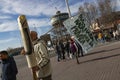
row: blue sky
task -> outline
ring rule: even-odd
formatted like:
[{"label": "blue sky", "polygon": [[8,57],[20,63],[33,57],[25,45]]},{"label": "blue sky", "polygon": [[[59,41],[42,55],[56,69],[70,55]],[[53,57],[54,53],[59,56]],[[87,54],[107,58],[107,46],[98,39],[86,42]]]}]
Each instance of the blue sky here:
[{"label": "blue sky", "polygon": [[[1,0],[0,3],[0,50],[3,50],[9,48],[13,48],[22,46],[22,43],[19,29],[17,21],[18,16],[22,14],[26,15],[28,22],[28,24],[30,28],[30,30],[35,30],[34,26],[37,30],[40,36],[52,28],[50,21],[50,17],[54,15],[58,9],[59,10],[62,12],[67,12],[66,3],[65,5],[65,0]],[[72,15],[76,13],[77,13],[79,6],[83,4],[83,2],[88,1],[86,2],[94,1],[92,0],[68,0],[70,7],[70,8]],[[55,8],[56,6],[57,10]],[[118,1],[119,3],[119,0]]]}]

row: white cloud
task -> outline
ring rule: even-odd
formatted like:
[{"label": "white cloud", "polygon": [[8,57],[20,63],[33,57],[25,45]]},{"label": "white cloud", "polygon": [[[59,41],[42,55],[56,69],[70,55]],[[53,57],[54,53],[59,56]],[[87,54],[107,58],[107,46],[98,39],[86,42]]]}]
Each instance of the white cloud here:
[{"label": "white cloud", "polygon": [[[22,0],[16,0],[18,1],[14,0],[9,0],[11,1],[7,0],[3,0],[5,1],[3,2],[4,1],[0,2],[4,4],[1,4],[3,8],[2,10],[4,13],[17,14],[23,14],[33,16],[41,16],[39,15],[43,14],[47,16],[51,16],[55,14],[58,9],[59,10],[62,12],[67,12],[67,8],[66,7],[65,2],[64,0],[60,1],[56,0],[52,1],[54,0],[46,0],[49,2],[45,3],[47,2],[41,2],[42,0],[41,1],[37,1],[37,0],[36,1]],[[70,6],[70,7],[72,11],[70,12],[75,13],[77,11],[79,6],[80,6],[81,2],[81,1],[76,4]],[[57,10],[56,9],[57,7]]]},{"label": "white cloud", "polygon": [[5,21],[1,23],[0,26],[0,32],[9,31],[17,30],[18,29],[17,25],[17,21]]},{"label": "white cloud", "polygon": [[43,0],[39,1],[35,0],[37,1],[33,0],[35,1],[30,0],[32,1],[26,0],[4,0],[0,2],[1,6],[2,6],[2,10],[4,13],[15,14],[22,14],[35,16],[39,16],[40,14],[51,15],[52,15],[56,12],[55,7],[57,7],[59,9],[61,6],[61,4],[57,3],[52,4],[49,0],[48,1],[48,3],[44,2],[41,1]]},{"label": "white cloud", "polygon": [[0,15],[0,20],[9,19],[12,17],[10,16],[8,16]]},{"label": "white cloud", "polygon": [[0,44],[5,44],[12,41],[16,40],[16,38],[8,38],[10,39],[0,40]]},{"label": "white cloud", "polygon": [[[15,21],[5,21],[0,24],[0,32],[9,31],[19,30],[19,28],[17,20]],[[50,24],[51,24],[49,19],[47,18],[43,18],[45,19],[28,19],[28,23],[29,27],[38,27],[51,26]]]},{"label": "white cloud", "polygon": [[[0,12],[1,12],[0,17],[0,32],[9,31],[17,30],[19,29],[18,26],[17,19],[14,19],[14,15],[17,15],[24,14],[29,17],[29,16],[36,17],[41,17],[43,15],[48,16],[48,18],[43,18],[39,19],[33,18],[28,18],[28,21],[29,27],[35,27],[33,26],[37,27],[46,26],[51,26],[50,19],[54,14],[55,16],[56,11],[59,10],[62,12],[67,12],[67,10],[66,5],[64,0],[43,0],[45,1],[41,0],[30,0],[32,1],[28,0],[1,0],[0,3],[0,9],[1,7]],[[74,13],[77,13],[78,11],[79,6],[83,4],[83,2],[79,1],[77,3],[70,5],[70,9],[73,16]],[[119,0],[116,1],[118,1],[117,4],[117,6],[120,2]],[[56,6],[57,10],[55,8]],[[11,15],[13,16],[10,16]],[[10,20],[11,19],[13,20]]]},{"label": "white cloud", "polygon": [[37,27],[50,26],[50,20],[48,18],[44,18],[42,19],[29,19],[28,21],[28,25],[31,27]]},{"label": "white cloud", "polygon": [[[49,2],[47,3],[41,0],[40,1],[38,0],[33,0],[35,1],[31,0],[32,1],[26,0],[2,0],[0,3],[1,10],[0,11],[1,13],[2,11],[3,16],[1,17],[0,18],[1,19],[7,19],[5,20],[7,21],[2,21],[0,20],[1,24],[0,25],[0,32],[7,31],[17,30],[19,29],[18,26],[17,21],[16,19],[11,21],[11,20],[6,20],[8,19],[13,17],[12,15],[12,17],[5,14],[7,14],[11,15],[9,14],[15,15],[24,14],[28,16],[41,16],[41,14],[48,16],[50,16],[50,17],[43,19],[44,18],[40,19],[34,19],[36,18],[32,19],[33,18],[29,19],[28,18],[28,23],[30,27],[34,26],[34,23],[36,27],[46,26],[50,26],[51,25],[50,20],[50,18],[53,14],[54,16],[56,12],[55,7],[62,12],[67,12],[66,6],[64,0],[63,1],[51,0],[45,0]],[[74,13],[79,9],[75,8],[75,7],[79,5],[79,4],[79,3],[72,6],[71,7],[71,12]]]},{"label": "white cloud", "polygon": [[[18,30],[18,28],[19,30],[17,21],[16,17],[14,20],[14,15],[26,14],[24,15],[29,16],[33,16],[31,17],[36,16],[41,16],[41,14],[48,16],[50,16],[51,14],[51,16],[55,14],[56,10],[52,8],[56,7],[54,6],[57,5],[58,8],[62,6],[63,5],[59,5],[59,7],[57,4],[59,3],[52,5],[52,3],[47,3],[42,1],[42,0],[41,1],[37,0],[39,1],[35,0],[37,1],[21,0],[2,0],[0,3],[0,9],[1,7],[0,12],[1,12],[0,23],[0,32],[9,31]],[[28,23],[30,27],[34,27],[32,26],[38,27],[45,26],[49,26],[51,25],[50,21],[50,17],[46,18],[36,19],[34,18],[28,19]],[[10,16],[11,15],[13,16]],[[11,19],[13,20],[10,20]]]}]

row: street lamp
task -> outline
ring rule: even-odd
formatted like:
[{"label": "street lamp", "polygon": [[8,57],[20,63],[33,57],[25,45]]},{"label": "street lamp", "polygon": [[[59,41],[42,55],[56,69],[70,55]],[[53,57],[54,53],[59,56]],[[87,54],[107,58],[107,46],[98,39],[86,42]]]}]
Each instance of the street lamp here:
[{"label": "street lamp", "polygon": [[70,8],[69,7],[68,0],[65,0],[65,1],[67,8],[69,15],[69,17],[72,17],[71,14]]}]

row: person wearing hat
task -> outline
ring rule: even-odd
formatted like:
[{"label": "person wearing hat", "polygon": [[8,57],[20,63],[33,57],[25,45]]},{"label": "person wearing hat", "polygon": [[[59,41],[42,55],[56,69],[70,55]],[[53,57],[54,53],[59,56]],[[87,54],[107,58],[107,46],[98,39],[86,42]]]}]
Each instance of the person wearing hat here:
[{"label": "person wearing hat", "polygon": [[7,51],[1,51],[0,54],[0,59],[2,62],[2,76],[1,74],[2,80],[16,80],[16,76],[18,72],[17,66],[15,61],[14,58],[9,56]]}]

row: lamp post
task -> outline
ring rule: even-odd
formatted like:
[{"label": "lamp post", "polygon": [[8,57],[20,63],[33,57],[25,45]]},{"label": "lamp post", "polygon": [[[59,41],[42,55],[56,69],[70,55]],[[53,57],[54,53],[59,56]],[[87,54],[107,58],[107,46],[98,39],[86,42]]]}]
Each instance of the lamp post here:
[{"label": "lamp post", "polygon": [[69,17],[72,17],[71,14],[70,8],[69,7],[68,0],[65,0],[65,1],[67,8],[69,15]]}]

